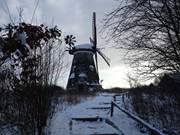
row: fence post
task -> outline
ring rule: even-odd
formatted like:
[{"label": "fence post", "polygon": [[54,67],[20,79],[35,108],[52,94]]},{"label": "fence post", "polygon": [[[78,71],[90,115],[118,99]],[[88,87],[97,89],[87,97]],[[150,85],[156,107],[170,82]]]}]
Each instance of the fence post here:
[{"label": "fence post", "polygon": [[114,106],[113,101],[111,101],[111,111],[110,116],[112,117],[113,116]]},{"label": "fence post", "polygon": [[150,130],[150,135],[160,135],[160,134],[152,130]]},{"label": "fence post", "polygon": [[69,127],[70,135],[72,134],[72,124],[73,126],[72,118],[69,123]]},{"label": "fence post", "polygon": [[113,99],[115,103],[116,101],[116,96],[114,94]]}]

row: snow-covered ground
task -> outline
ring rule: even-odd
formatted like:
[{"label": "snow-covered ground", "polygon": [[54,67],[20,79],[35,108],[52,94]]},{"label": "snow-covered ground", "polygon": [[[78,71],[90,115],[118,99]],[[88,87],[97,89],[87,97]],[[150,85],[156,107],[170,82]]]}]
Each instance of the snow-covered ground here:
[{"label": "snow-covered ground", "polygon": [[[142,133],[138,127],[138,123],[134,120],[121,111],[117,109],[114,110],[114,114],[113,117],[110,117],[110,109],[106,108],[109,107],[114,94],[108,93],[99,93],[93,97],[89,97],[77,104],[72,106],[67,106],[67,108],[63,110],[61,109],[54,114],[50,122],[48,131],[49,130],[51,135],[82,135],[103,134],[118,134],[120,135],[124,133],[124,135],[146,135],[149,133]],[[98,121],[80,121],[72,120],[72,118],[96,118],[96,117],[100,118],[104,118],[102,120]],[[57,107],[61,108],[61,104],[60,103]],[[121,105],[121,99],[118,104]],[[103,108],[104,109],[99,109],[99,108]]]}]

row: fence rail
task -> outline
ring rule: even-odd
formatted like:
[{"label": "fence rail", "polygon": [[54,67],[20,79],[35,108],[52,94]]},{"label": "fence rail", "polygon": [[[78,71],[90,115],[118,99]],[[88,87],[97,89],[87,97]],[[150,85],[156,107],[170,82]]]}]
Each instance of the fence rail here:
[{"label": "fence rail", "polygon": [[111,100],[111,107],[110,111],[111,109],[110,115],[112,118],[114,111],[114,107],[115,107],[123,112],[136,121],[140,123],[146,127],[146,128],[150,129],[151,135],[167,135],[163,133],[161,133],[163,132],[159,130],[154,127],[148,123],[144,121],[144,120],[133,114],[121,107],[117,104],[116,104],[115,100],[116,102],[116,97],[115,95],[112,102]]}]

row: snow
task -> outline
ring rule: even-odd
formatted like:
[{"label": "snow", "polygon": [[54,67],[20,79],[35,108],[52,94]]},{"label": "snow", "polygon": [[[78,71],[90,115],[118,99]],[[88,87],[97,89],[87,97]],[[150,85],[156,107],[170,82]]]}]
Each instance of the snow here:
[{"label": "snow", "polygon": [[[139,98],[140,98],[140,102],[136,100],[133,100],[134,96],[131,92],[129,95],[129,99],[125,97],[123,103],[126,103],[122,106],[125,108],[130,112],[133,112],[133,114],[140,116],[145,119],[146,119],[146,121],[155,127],[162,130],[159,130],[164,132],[162,133],[173,134],[173,132],[178,132],[175,134],[179,134],[180,132],[179,124],[180,112],[177,106],[176,107],[177,103],[174,96],[172,95],[160,94],[156,93],[152,95],[150,92],[150,94],[145,92],[140,95],[136,96],[137,100]],[[147,108],[141,111],[135,109],[137,108],[137,107],[145,106]]]},{"label": "snow", "polygon": [[117,129],[114,129],[109,125],[104,122],[106,121],[100,122],[99,121],[95,122],[91,123],[93,122],[83,122],[83,124],[87,126],[83,127],[82,126],[82,122],[76,122],[76,121],[72,124],[75,124],[75,127],[72,127],[72,133],[75,135],[82,135],[80,134],[84,133],[84,135],[86,134],[90,134],[92,133],[96,134],[101,133],[101,134],[103,133],[105,134],[118,133],[116,130]]},{"label": "snow", "polygon": [[0,129],[0,135],[20,135],[20,132],[16,126],[10,125],[5,125],[7,126],[2,126]]},{"label": "snow", "polygon": [[94,71],[94,66],[93,65],[89,65],[89,69],[92,71]]},{"label": "snow", "polygon": [[85,73],[81,73],[80,72],[79,77],[85,77],[86,79],[87,75]]},{"label": "snow", "polygon": [[120,107],[118,107],[120,110],[124,112],[131,117],[137,121],[138,121],[150,129],[151,129],[160,135],[166,135],[164,134],[159,130],[155,128],[151,125],[140,118],[136,116],[130,112]]},{"label": "snow", "polygon": [[24,45],[26,44],[26,33],[24,32],[17,32],[16,35],[17,33],[16,37],[18,41],[19,40],[23,46]]},{"label": "snow", "polygon": [[71,74],[69,78],[71,79],[75,78],[75,73],[71,73]]},{"label": "snow", "polygon": [[[116,109],[114,111],[114,116],[112,117],[111,118],[109,112],[111,111],[108,109],[93,109],[91,108],[110,107],[110,103],[112,100],[114,94],[108,93],[98,93],[97,95],[93,97],[89,97],[84,101],[72,106],[67,107],[66,109],[61,111],[57,111],[52,118],[49,125],[50,134],[53,135],[59,135],[64,134],[69,135],[67,134],[80,135],[101,134],[105,134],[109,133],[113,134],[117,134],[121,135],[123,133],[126,135],[148,135],[145,133],[141,133],[139,128],[137,128],[137,122],[121,111]],[[97,121],[93,122],[85,121],[86,122],[72,120],[71,118],[81,118],[84,117],[99,117],[105,119],[102,121]],[[61,107],[61,104],[59,104],[59,107]],[[106,122],[106,121],[110,121],[111,122]],[[108,124],[108,123],[112,123],[113,124]]]},{"label": "snow", "polygon": [[169,78],[170,77],[176,81],[179,82],[180,80],[180,73],[176,73],[172,74],[169,74]]},{"label": "snow", "polygon": [[93,82],[89,85],[99,86],[99,83],[97,82]]},{"label": "snow", "polygon": [[76,44],[75,49],[92,49],[93,46],[91,44],[85,43],[87,44],[83,44],[77,45]]}]

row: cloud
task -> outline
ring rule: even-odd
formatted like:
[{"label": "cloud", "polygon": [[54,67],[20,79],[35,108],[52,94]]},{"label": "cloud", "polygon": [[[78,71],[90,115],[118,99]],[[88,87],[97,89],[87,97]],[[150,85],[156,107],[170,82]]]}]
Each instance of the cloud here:
[{"label": "cloud", "polygon": [[130,72],[130,68],[125,67],[127,66],[122,65],[119,65],[115,66],[109,69],[104,69],[99,71],[102,81],[103,80],[102,84],[104,88],[111,88],[117,86],[115,87],[119,87],[128,88],[129,86],[127,79],[127,73]]},{"label": "cloud", "polygon": [[[95,11],[97,15],[97,27],[99,31],[102,25],[102,20],[105,14],[106,13],[112,10],[112,8],[116,7],[117,2],[113,0],[39,0],[39,4],[34,17],[33,22],[35,24],[39,24],[44,23],[48,25],[52,25],[52,23],[59,26],[65,34],[72,34],[76,36],[77,44],[89,42],[89,37],[91,36],[92,30],[91,26],[92,24],[92,12]],[[122,59],[123,52],[119,52],[119,50],[114,49],[110,47],[102,50],[111,60],[111,65],[110,69],[105,63],[104,60],[99,57],[98,58],[99,67],[100,71],[100,78],[107,80],[107,84],[110,85],[110,80],[117,80],[116,82],[112,82],[112,85],[116,85],[120,86],[119,84],[125,85],[116,77],[117,73],[119,74],[119,78],[123,78],[121,75],[125,68],[124,62],[120,59]],[[0,0],[0,12],[1,12],[0,16],[1,20],[0,21],[0,25],[5,24],[9,21],[9,17],[7,13],[7,8],[4,1],[6,1],[10,10],[11,15],[14,21],[18,23],[18,13],[17,9],[21,7],[25,10],[23,10],[23,16],[25,21],[30,22],[32,17],[35,6],[37,0]],[[98,47],[106,47],[108,46],[104,39],[102,39],[98,34]],[[67,79],[60,84],[65,86]],[[112,42],[108,44],[111,46],[115,43]],[[69,74],[67,73],[65,79]],[[118,68],[120,70],[115,70]]]}]

